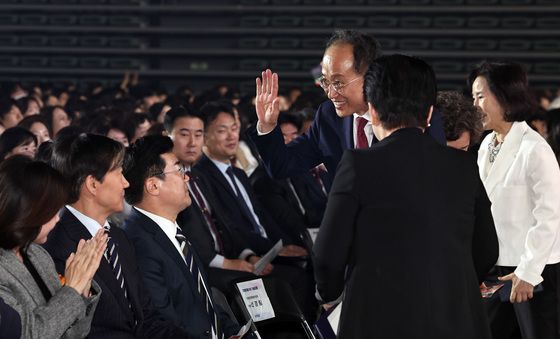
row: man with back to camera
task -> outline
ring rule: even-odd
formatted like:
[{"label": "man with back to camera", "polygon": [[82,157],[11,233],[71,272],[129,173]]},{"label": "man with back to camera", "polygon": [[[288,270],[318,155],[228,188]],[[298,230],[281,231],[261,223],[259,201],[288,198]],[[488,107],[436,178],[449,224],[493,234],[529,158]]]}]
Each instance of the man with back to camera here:
[{"label": "man with back to camera", "polygon": [[[322,76],[319,82],[330,100],[323,103],[318,109],[313,123],[309,131],[286,146],[283,142],[281,133],[277,123],[279,112],[278,85],[278,75],[268,70],[262,72],[262,80],[257,77],[256,84],[257,89],[255,103],[258,120],[257,127],[250,131],[251,138],[255,143],[263,160],[275,178],[284,178],[294,176],[323,163],[328,171],[329,183],[333,180],[337,166],[345,149],[366,148],[376,141],[367,113],[367,105],[363,93],[363,78],[367,68],[380,54],[378,42],[371,36],[357,31],[336,31],[329,40],[322,61]],[[439,113],[434,112],[428,133],[441,144],[445,144],[445,138]]]},{"label": "man with back to camera", "polygon": [[422,60],[402,55],[380,57],[371,66],[365,77],[365,89],[374,132],[380,141],[367,150],[346,150],[333,184],[324,218],[313,251],[318,294],[326,301],[335,300],[345,289],[338,338],[354,338],[479,339],[491,337],[485,312],[482,306],[479,285],[498,257],[498,244],[488,198],[478,174],[476,163],[470,154],[440,145],[423,133],[432,113],[436,95],[436,81],[432,68]]}]

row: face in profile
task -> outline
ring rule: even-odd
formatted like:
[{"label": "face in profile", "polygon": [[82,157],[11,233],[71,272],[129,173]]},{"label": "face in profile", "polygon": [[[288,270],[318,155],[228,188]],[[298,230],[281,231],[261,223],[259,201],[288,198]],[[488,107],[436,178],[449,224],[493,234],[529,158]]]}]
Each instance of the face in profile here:
[{"label": "face in profile", "polygon": [[172,153],[166,153],[161,155],[161,157],[165,163],[164,174],[159,187],[160,193],[160,202],[168,206],[176,206],[175,210],[177,213],[188,207],[191,203],[191,198],[189,194],[187,183],[190,178],[183,173],[181,164],[177,157]]},{"label": "face in profile", "polygon": [[118,166],[105,174],[104,178],[100,181],[94,179],[96,193],[95,200],[100,207],[110,214],[123,211],[124,205],[124,189],[130,185],[123,175],[123,170],[122,166]]},{"label": "face in profile", "polygon": [[181,163],[186,166],[191,166],[198,161],[202,154],[202,148],[204,144],[204,124],[201,119],[194,117],[180,117],[175,120],[170,136],[173,141],[174,145],[173,151]]},{"label": "face in profile", "polygon": [[362,114],[366,112],[368,108],[363,95],[363,74],[359,74],[354,68],[353,45],[343,44],[335,44],[331,46],[326,50],[322,60],[322,75],[328,84],[324,88],[328,97],[334,104],[337,115],[341,117],[351,116],[354,113]]},{"label": "face in profile", "polygon": [[60,219],[58,213],[57,213],[46,223],[42,225],[39,235],[37,236],[33,242],[37,244],[42,244],[46,243],[48,236],[48,235],[54,228],[56,224],[59,220]]},{"label": "face in profile", "polygon": [[214,121],[213,121],[207,126],[206,133],[206,143],[208,154],[213,159],[224,162],[228,162],[230,158],[236,154],[239,138],[239,127],[233,116],[227,113],[219,113]]},{"label": "face in profile", "polygon": [[474,81],[472,85],[472,93],[474,104],[482,110],[483,114],[483,126],[484,130],[494,130],[499,124],[504,122],[503,115],[504,117],[504,111],[495,96],[490,89],[486,78],[482,76],[478,76]]}]

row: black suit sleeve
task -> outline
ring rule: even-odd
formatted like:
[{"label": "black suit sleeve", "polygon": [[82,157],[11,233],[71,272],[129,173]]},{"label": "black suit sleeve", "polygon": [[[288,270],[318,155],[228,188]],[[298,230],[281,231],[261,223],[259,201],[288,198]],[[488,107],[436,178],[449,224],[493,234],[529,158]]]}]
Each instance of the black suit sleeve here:
[{"label": "black suit sleeve", "polygon": [[351,254],[352,240],[354,236],[355,221],[359,208],[359,199],[355,188],[356,176],[354,160],[351,151],[346,151],[343,157],[333,183],[322,224],[313,249],[313,259],[318,292],[324,301],[333,301],[339,297],[344,288],[346,267],[350,260]]},{"label": "black suit sleeve", "polygon": [[479,283],[483,281],[489,271],[497,261],[499,248],[497,236],[491,211],[491,205],[484,187],[477,174],[478,188],[478,192],[475,205],[475,223],[472,244],[473,259]]}]

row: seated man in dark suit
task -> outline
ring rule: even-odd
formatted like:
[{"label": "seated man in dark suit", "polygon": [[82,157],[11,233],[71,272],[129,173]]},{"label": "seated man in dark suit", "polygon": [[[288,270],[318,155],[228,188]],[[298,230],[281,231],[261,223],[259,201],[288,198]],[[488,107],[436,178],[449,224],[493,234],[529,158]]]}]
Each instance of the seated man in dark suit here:
[{"label": "seated man in dark suit", "polygon": [[176,107],[167,112],[164,125],[174,145],[173,152],[186,170],[190,178],[188,186],[192,202],[193,203],[177,215],[177,222],[184,231],[188,235],[207,271],[210,284],[227,294],[233,281],[242,278],[255,278],[253,263],[259,259],[239,233],[230,231],[231,228],[226,226],[229,221],[226,216],[215,203],[216,199],[208,188],[204,178],[198,175],[193,167],[202,155],[202,148],[204,144],[204,118],[200,112],[191,107]]},{"label": "seated man in dark suit", "polygon": [[[242,235],[252,251],[259,255],[265,254],[278,240],[282,239],[284,246],[280,253],[280,257],[302,257],[307,255],[306,250],[299,246],[281,229],[274,222],[255,197],[247,177],[243,171],[230,165],[230,157],[235,154],[239,137],[239,129],[233,113],[215,105],[209,105],[201,109],[206,117],[205,141],[207,156],[203,155],[195,167],[198,176],[203,177],[215,200],[213,206],[218,206],[230,222],[227,225],[232,233]],[[295,297],[311,320],[315,302],[312,297],[312,275],[307,276],[306,271],[295,265],[284,265],[276,263],[272,269],[272,273],[289,282],[294,289]]]},{"label": "seated man in dark suit", "polygon": [[122,165],[124,154],[124,147],[118,142],[103,136],[83,134],[61,138],[55,142],[52,159],[53,166],[63,174],[70,184],[69,195],[70,204],[65,207],[57,224],[44,246],[53,258],[58,272],[64,276],[66,258],[74,251],[81,239],[90,239],[100,228],[104,228],[109,235],[108,249],[93,279],[101,286],[102,292],[91,326],[88,338],[135,338],[139,337],[162,338],[190,338],[187,333],[163,318],[153,307],[150,299],[145,291],[132,246],[122,230],[109,224],[106,218],[111,214],[123,210],[124,189],[129,186],[122,173]]},{"label": "seated man in dark suit", "polygon": [[155,135],[141,138],[127,150],[127,155],[124,165],[124,174],[131,185],[125,189],[126,199],[134,208],[122,227],[135,248],[141,272],[146,289],[151,296],[156,309],[194,337],[222,338],[236,334],[239,328],[214,302],[202,262],[198,258],[195,250],[188,240],[189,235],[184,233],[176,222],[177,214],[191,204],[187,183],[189,178],[185,173],[185,169],[173,153],[173,143],[169,137]]}]

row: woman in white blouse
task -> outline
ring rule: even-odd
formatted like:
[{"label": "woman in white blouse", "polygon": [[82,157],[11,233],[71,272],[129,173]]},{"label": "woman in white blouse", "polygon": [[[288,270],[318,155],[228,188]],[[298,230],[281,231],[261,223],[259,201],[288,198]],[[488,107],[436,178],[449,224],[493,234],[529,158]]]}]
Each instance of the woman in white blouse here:
[{"label": "woman in white blouse", "polygon": [[[492,204],[492,210],[499,241],[499,256],[496,266],[497,272],[504,281],[511,280],[512,286],[509,303],[501,303],[500,308],[500,331],[507,337],[509,330],[513,331],[516,323],[515,312],[519,318],[522,307],[516,306],[512,312],[512,304],[528,302],[526,319],[535,326],[520,323],[522,330],[533,331],[536,338],[559,338],[559,320],[560,297],[558,290],[560,283],[560,244],[559,238],[560,224],[560,171],[553,152],[545,140],[528,126],[524,121],[533,108],[533,102],[529,93],[526,73],[519,64],[507,62],[482,62],[468,77],[475,105],[481,108],[484,114],[484,129],[493,131],[482,141],[478,156],[480,175]],[[542,283],[543,291],[533,294],[535,286]],[[530,337],[529,333],[525,332],[525,337]]]}]

